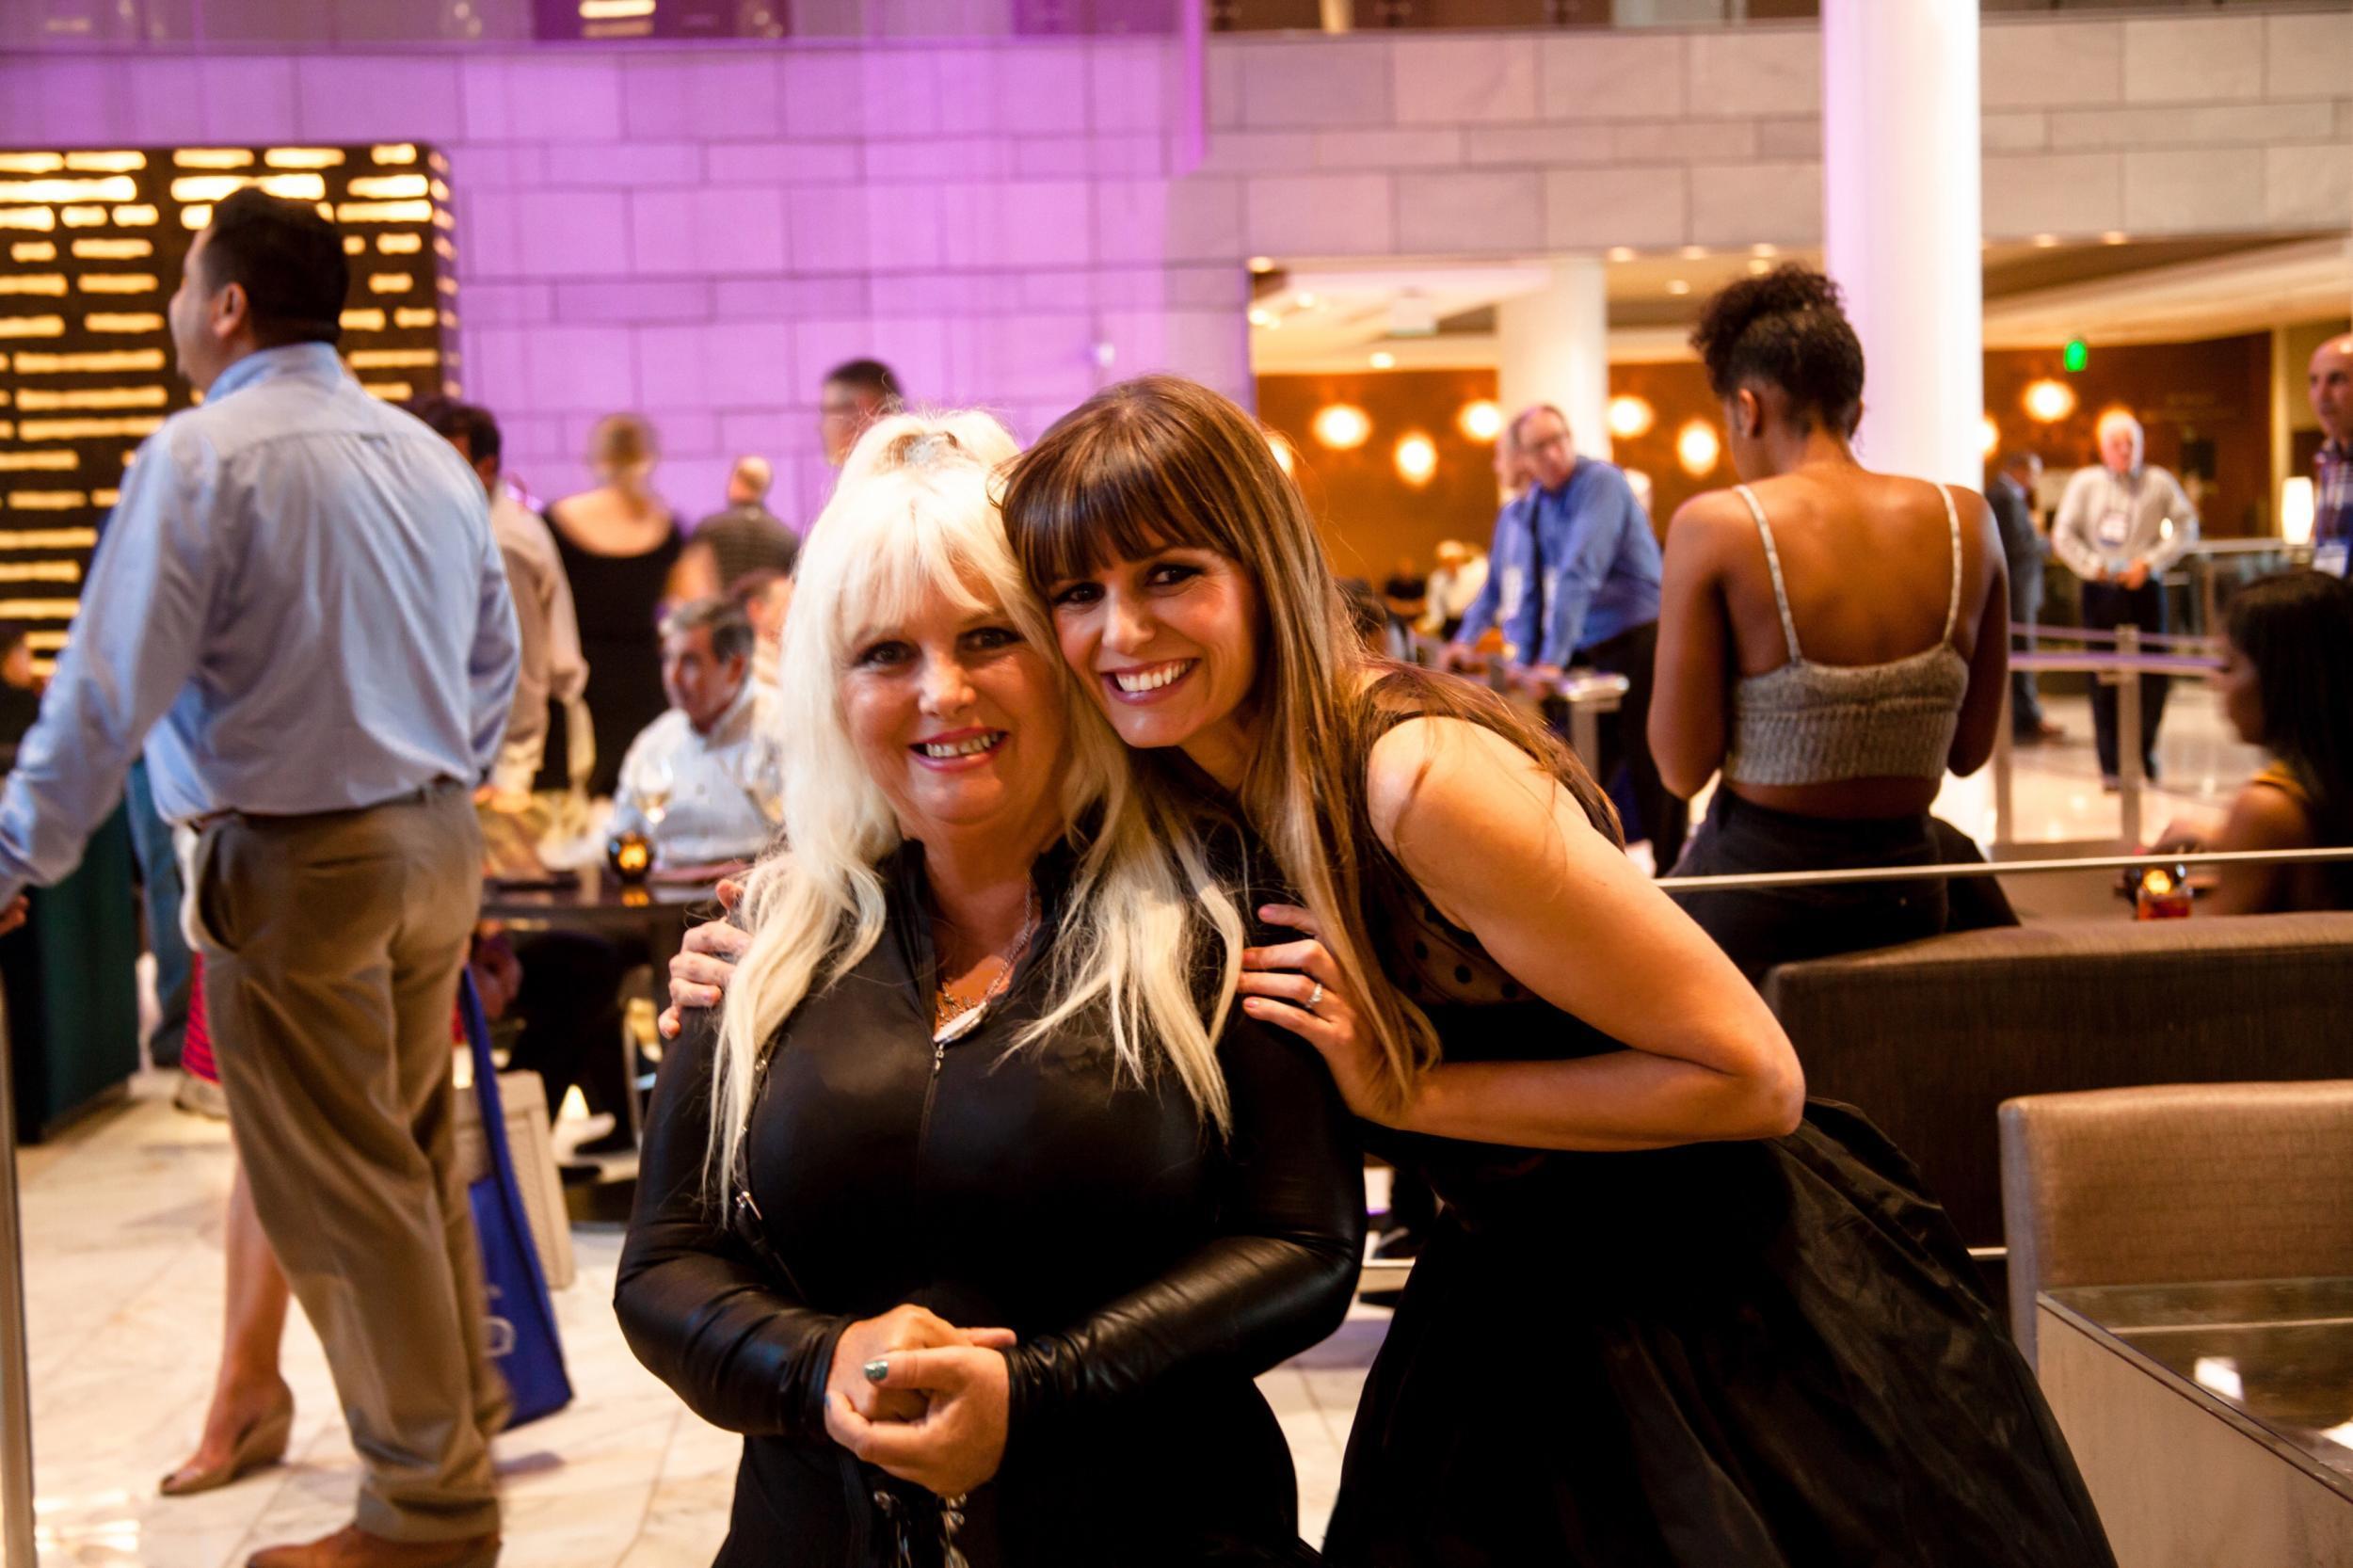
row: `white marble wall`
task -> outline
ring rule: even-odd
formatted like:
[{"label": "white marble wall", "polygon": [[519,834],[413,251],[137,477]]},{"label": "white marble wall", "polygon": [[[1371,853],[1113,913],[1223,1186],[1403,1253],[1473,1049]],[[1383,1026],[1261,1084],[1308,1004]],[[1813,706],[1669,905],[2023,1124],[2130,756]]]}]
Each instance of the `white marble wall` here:
[{"label": "white marble wall", "polygon": [[[1739,29],[1603,35],[1223,39],[1211,48],[1209,160],[1196,180],[1231,182],[1243,193],[1249,247],[1264,253],[1520,255],[1533,248],[1819,243],[1819,47],[1814,27],[1755,25]],[[2353,216],[2353,14],[2343,12],[2091,20],[2031,17],[1990,19],[1983,33],[1984,216],[1988,238],[2094,237],[2117,229],[2143,237],[2344,227]]]}]

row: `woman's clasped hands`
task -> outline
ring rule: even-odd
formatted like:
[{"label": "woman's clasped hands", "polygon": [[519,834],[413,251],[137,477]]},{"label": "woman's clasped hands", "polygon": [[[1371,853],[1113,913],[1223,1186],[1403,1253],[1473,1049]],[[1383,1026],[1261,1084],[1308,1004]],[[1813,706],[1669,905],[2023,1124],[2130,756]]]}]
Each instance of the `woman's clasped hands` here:
[{"label": "woman's clasped hands", "polygon": [[1003,1352],[1016,1341],[1010,1329],[958,1328],[919,1305],[904,1304],[877,1318],[852,1322],[837,1343],[827,1380],[824,1421],[829,1436],[856,1458],[947,1498],[961,1496],[993,1478],[1002,1461],[1007,1441],[1010,1377]]}]

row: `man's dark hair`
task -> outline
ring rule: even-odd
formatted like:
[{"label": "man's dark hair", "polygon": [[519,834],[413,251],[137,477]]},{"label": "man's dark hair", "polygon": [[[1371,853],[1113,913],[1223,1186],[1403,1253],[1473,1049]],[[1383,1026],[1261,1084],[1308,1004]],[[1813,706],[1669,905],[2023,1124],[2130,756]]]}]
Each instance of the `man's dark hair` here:
[{"label": "man's dark hair", "polygon": [[825,383],[843,385],[860,392],[878,404],[884,413],[895,412],[904,406],[904,399],[897,377],[886,364],[874,359],[856,359],[835,366],[824,377]]},{"label": "man's dark hair", "polygon": [[691,600],[673,611],[662,623],[661,632],[664,638],[707,627],[713,654],[723,661],[738,657],[749,658],[755,649],[755,634],[744,611],[728,600],[714,597]]},{"label": "man's dark hair", "polygon": [[2024,449],[2012,449],[2002,453],[1996,466],[1996,472],[2005,473],[2025,472],[2040,461],[2039,454]]},{"label": "man's dark hair", "polygon": [[724,598],[741,611],[764,595],[775,584],[789,580],[790,574],[772,568],[757,568],[744,573],[728,584],[724,591]]},{"label": "man's dark hair", "polygon": [[1719,398],[1730,398],[1742,388],[1777,387],[1786,395],[1793,419],[1805,422],[1818,419],[1840,437],[1851,436],[1860,416],[1865,376],[1864,354],[1858,336],[1845,315],[1839,287],[1823,274],[1796,264],[1786,264],[1765,275],[1741,279],[1709,299],[1690,340],[1705,364],[1711,388]]},{"label": "man's dark hair", "polygon": [[238,190],[213,207],[202,264],[212,293],[235,283],[244,288],[256,338],[266,348],[305,342],[338,343],[341,333],[341,316],[349,287],[349,270],[341,232],[311,204],[279,199],[249,185]]},{"label": "man's dark hair", "polygon": [[488,457],[495,462],[502,457],[503,442],[499,425],[491,414],[480,407],[443,397],[429,397],[412,406],[412,413],[444,439],[464,438],[468,457],[477,462]]}]

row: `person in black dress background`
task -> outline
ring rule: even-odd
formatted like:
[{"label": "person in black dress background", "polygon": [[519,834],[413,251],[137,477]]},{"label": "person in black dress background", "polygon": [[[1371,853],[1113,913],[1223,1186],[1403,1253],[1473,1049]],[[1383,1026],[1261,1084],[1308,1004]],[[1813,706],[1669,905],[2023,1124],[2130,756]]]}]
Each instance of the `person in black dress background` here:
[{"label": "person in black dress background", "polygon": [[[572,591],[588,675],[584,699],[595,733],[595,763],[587,784],[590,796],[611,796],[629,744],[667,707],[660,676],[659,621],[662,606],[679,592],[676,577],[684,543],[673,515],[650,488],[660,451],[653,428],[637,415],[616,413],[600,421],[591,433],[586,459],[599,486],[549,505],[545,513]],[[553,709],[539,789],[566,789],[561,761],[568,754],[564,712]]]},{"label": "person in black dress background", "polygon": [[1012,442],[985,415],[886,421],[866,436],[805,553],[779,696],[793,735],[782,842],[751,876],[743,909],[752,940],[724,1020],[672,1046],[657,1088],[616,1303],[632,1349],[703,1417],[747,1436],[723,1565],[776,1562],[1046,1567],[1312,1561],[1297,1538],[1295,1484],[1281,1431],[1251,1378],[1331,1332],[1346,1311],[1362,1241],[1361,1168],[1342,1106],[1312,1050],[1226,1008],[1243,931],[1187,818],[1145,816],[1115,739],[1077,705],[1008,552],[986,486]]}]

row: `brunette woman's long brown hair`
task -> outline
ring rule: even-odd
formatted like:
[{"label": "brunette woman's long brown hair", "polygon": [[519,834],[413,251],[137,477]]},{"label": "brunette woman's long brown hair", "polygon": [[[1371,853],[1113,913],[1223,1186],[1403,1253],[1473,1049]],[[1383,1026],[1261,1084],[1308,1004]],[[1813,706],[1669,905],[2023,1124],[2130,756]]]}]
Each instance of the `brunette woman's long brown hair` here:
[{"label": "brunette woman's long brown hair", "polygon": [[[1612,840],[1624,841],[1608,799],[1565,747],[1481,686],[1371,656],[1354,635],[1325,549],[1300,489],[1276,461],[1267,434],[1245,410],[1213,391],[1178,377],[1154,375],[1109,387],[1057,423],[1010,468],[1000,511],[1016,555],[1037,590],[1176,546],[1211,550],[1236,562],[1258,595],[1258,670],[1248,702],[1262,742],[1239,790],[1241,806],[1321,930],[1381,1042],[1392,1090],[1401,1096],[1440,1054],[1436,1035],[1423,1014],[1381,977],[1381,952],[1366,913],[1369,860],[1384,852],[1368,817],[1367,770],[1373,743],[1402,714],[1458,717],[1500,732],[1542,763]],[[1148,778],[1162,760],[1142,752],[1139,770]]]}]

